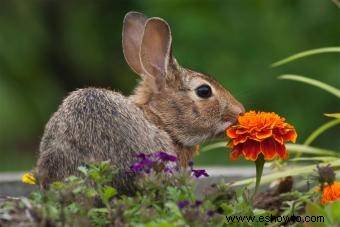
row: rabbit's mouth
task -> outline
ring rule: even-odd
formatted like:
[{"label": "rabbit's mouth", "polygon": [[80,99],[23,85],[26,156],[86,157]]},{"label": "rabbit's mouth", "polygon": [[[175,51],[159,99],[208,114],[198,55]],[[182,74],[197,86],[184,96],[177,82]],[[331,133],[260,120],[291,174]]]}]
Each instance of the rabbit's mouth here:
[{"label": "rabbit's mouth", "polygon": [[218,138],[224,138],[226,137],[225,133],[226,129],[233,125],[233,123],[229,121],[225,121],[221,122],[221,124],[217,126],[217,128],[215,132],[215,136],[213,137]]}]

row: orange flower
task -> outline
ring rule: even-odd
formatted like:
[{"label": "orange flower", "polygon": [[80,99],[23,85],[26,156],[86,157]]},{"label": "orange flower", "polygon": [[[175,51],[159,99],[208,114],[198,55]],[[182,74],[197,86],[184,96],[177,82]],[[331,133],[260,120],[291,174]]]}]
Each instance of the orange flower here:
[{"label": "orange flower", "polygon": [[231,138],[227,146],[232,150],[229,157],[233,160],[237,160],[242,153],[246,159],[249,160],[255,161],[261,152],[266,160],[272,160],[276,155],[281,159],[285,159],[289,156],[285,147],[284,142],[291,141],[295,143],[297,136],[295,129],[293,126],[285,122],[285,119],[274,113],[260,112],[250,111],[241,116],[239,116],[237,125],[231,127],[226,130],[226,135]]},{"label": "orange flower", "polygon": [[323,189],[321,199],[320,197],[320,202],[323,204],[325,204],[333,202],[337,200],[340,200],[340,182],[334,182],[333,184],[329,184],[325,185]]}]

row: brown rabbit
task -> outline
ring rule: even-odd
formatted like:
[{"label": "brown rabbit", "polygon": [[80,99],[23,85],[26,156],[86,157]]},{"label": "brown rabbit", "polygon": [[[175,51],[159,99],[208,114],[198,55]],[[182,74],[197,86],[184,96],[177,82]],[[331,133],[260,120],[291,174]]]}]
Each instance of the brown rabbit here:
[{"label": "brown rabbit", "polygon": [[[224,137],[225,130],[236,121],[238,115],[244,111],[244,107],[227,91],[217,82],[206,75],[181,67],[171,53],[171,44],[172,38],[169,25],[163,19],[154,17],[149,19],[139,12],[130,12],[125,15],[123,26],[123,50],[127,64],[142,78],[133,95],[125,97],[119,93],[110,90],[97,88],[84,88],[73,92],[66,98],[48,122],[40,146],[40,156],[37,163],[37,175],[44,188],[51,182],[74,173],[78,166],[91,162],[110,160],[113,166],[122,169],[127,169],[135,159],[135,154],[139,152],[152,153],[160,150],[177,154],[183,167],[198,150],[198,145],[206,140]],[[131,178],[122,175],[115,179],[115,184],[122,193],[131,190],[132,186]]]}]

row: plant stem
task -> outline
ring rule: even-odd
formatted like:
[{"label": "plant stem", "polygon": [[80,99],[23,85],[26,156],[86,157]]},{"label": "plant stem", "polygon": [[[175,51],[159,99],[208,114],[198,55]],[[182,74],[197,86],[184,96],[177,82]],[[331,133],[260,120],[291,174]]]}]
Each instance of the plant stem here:
[{"label": "plant stem", "polygon": [[340,119],[334,119],[324,124],[318,128],[308,137],[304,143],[304,145],[309,145],[320,135],[327,130],[338,124],[340,124]]},{"label": "plant stem", "polygon": [[263,171],[263,169],[265,161],[263,154],[259,154],[259,155],[256,161],[255,160],[256,170],[256,180],[255,193],[257,192],[259,187]]}]

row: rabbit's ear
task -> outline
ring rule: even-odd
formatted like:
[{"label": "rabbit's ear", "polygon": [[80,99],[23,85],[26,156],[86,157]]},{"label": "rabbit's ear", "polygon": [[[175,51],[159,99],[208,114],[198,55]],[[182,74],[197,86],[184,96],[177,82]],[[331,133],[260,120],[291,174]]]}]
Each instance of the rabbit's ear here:
[{"label": "rabbit's ear", "polygon": [[122,40],[123,52],[126,60],[129,65],[136,73],[140,75],[144,74],[143,68],[141,64],[139,55],[141,46],[144,29],[147,18],[146,16],[138,12],[128,12],[125,16],[123,23]]},{"label": "rabbit's ear", "polygon": [[142,65],[144,68],[146,73],[155,78],[156,85],[161,85],[157,83],[163,82],[167,72],[168,65],[171,60],[171,40],[172,42],[171,32],[170,28],[166,21],[160,18],[151,18],[147,20],[144,31],[141,48],[140,57]]}]

